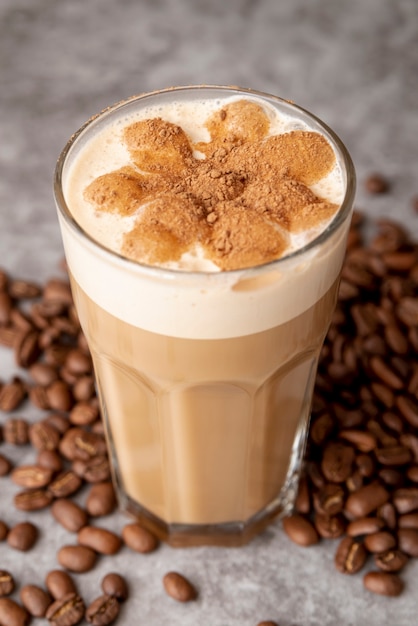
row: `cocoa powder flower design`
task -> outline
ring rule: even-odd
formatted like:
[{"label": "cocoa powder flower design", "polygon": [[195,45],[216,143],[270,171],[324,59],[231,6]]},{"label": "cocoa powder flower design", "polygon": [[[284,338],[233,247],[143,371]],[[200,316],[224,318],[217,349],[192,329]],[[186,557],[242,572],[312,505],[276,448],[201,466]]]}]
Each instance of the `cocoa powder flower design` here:
[{"label": "cocoa powder flower design", "polygon": [[237,100],[229,103],[213,113],[205,123],[211,140],[193,144],[182,127],[157,117],[134,122],[123,130],[122,137],[131,158],[131,164],[98,177],[85,189],[84,198],[98,210],[117,214],[123,217],[138,214],[135,224],[124,236],[121,252],[129,258],[155,266],[179,260],[185,252],[193,252],[197,245],[222,271],[253,266],[271,261],[283,255],[289,244],[289,234],[315,227],[335,214],[337,206],[315,195],[308,187],[328,175],[335,163],[335,155],[330,145],[322,135],[313,131],[295,130],[270,136],[270,122],[267,112],[258,104],[250,100]]}]

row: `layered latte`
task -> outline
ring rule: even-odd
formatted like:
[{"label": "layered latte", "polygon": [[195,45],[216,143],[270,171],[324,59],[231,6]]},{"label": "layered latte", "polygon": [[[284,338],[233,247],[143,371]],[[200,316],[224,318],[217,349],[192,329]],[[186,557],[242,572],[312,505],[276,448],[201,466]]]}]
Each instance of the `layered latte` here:
[{"label": "layered latte", "polygon": [[199,87],[174,89],[133,99],[108,111],[87,125],[67,150],[62,170],[61,227],[76,305],[93,357],[117,484],[124,506],[172,543],[241,543],[275,514],[291,506],[302,454],[318,357],[335,305],[349,219],[346,154],[330,132],[309,115],[286,102],[241,90]]}]

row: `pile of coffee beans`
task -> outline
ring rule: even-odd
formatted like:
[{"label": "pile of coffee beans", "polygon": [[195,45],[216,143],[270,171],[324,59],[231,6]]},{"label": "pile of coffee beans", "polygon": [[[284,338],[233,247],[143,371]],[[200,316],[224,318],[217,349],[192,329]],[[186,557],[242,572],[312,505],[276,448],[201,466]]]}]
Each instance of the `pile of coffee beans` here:
[{"label": "pile of coffee beans", "polygon": [[[57,523],[74,535],[74,544],[61,546],[55,555],[54,566],[59,565],[63,569],[53,569],[46,577],[43,588],[38,581],[19,588],[11,572],[0,570],[0,625],[5,626],[21,626],[29,623],[31,617],[45,617],[52,626],[71,626],[80,622],[83,618],[93,625],[104,626],[113,622],[119,614],[121,603],[128,598],[128,584],[120,574],[115,572],[106,575],[101,582],[101,593],[88,607],[70,575],[91,571],[101,555],[115,555],[123,544],[136,553],[150,553],[158,548],[158,538],[136,522],[126,523],[120,536],[110,530],[95,525],[95,519],[112,514],[117,506],[93,376],[92,361],[76,314],[67,280],[53,278],[42,287],[27,281],[13,279],[0,270],[0,345],[13,350],[18,373],[0,383],[0,412],[4,414],[0,426],[0,443],[32,449],[33,462],[16,465],[0,451],[0,477],[8,477],[19,487],[14,499],[15,508],[28,514],[48,507]],[[38,527],[31,521],[20,522],[10,527],[0,518],[0,539],[16,550],[29,551],[38,539]],[[162,581],[162,587],[170,597],[180,602],[189,602],[197,597],[196,588],[179,572],[168,572]],[[20,414],[28,401],[44,415],[37,421],[27,419]],[[82,507],[74,498],[81,490],[87,491]],[[19,590],[20,603],[8,596]]]},{"label": "pile of coffee beans", "polygon": [[370,241],[366,245],[363,240],[362,217],[356,213],[353,219],[336,311],[320,358],[306,461],[306,470],[301,483],[295,513],[284,520],[284,530],[293,541],[303,546],[313,545],[323,538],[336,540],[335,565],[338,571],[350,575],[373,566],[363,577],[364,587],[373,593],[398,597],[404,586],[400,573],[410,559],[418,557],[418,247],[400,225],[385,219],[377,222]]},{"label": "pile of coffee beans", "polygon": [[[305,468],[294,513],[282,522],[288,537],[301,546],[310,546],[323,539],[336,541],[335,566],[341,573],[352,575],[364,569],[364,587],[373,593],[396,596],[404,589],[400,572],[418,553],[418,247],[400,225],[385,219],[374,225],[376,232],[366,245],[363,236],[363,217],[356,212],[352,222],[337,308],[320,358]],[[87,606],[71,575],[92,570],[101,555],[114,555],[124,545],[135,552],[148,553],[158,549],[158,539],[136,522],[126,523],[120,535],[95,525],[96,519],[110,514],[117,508],[95,386],[91,359],[66,280],[53,278],[43,286],[12,278],[0,270],[0,345],[13,350],[17,373],[0,382],[0,440],[14,446],[31,446],[34,461],[16,466],[0,451],[0,476],[8,476],[18,487],[13,506],[27,514],[47,507],[58,524],[74,535],[74,544],[61,546],[42,587],[37,580],[20,588],[10,571],[0,571],[0,625],[13,626],[27,625],[32,617],[45,617],[51,625],[70,626],[85,619],[92,624],[105,625],[115,621],[128,594],[128,583],[115,571],[103,577],[97,598]],[[39,534],[35,524],[28,520],[10,527],[0,519],[0,539],[16,550],[29,551],[35,544]],[[166,573],[161,588],[177,602],[193,601],[199,594],[193,584],[179,572]],[[43,413],[39,421],[30,421],[20,414],[28,401]],[[74,498],[81,490],[88,491],[82,507]],[[8,597],[19,591],[20,603]],[[276,622],[266,621],[259,625],[275,626]]]}]

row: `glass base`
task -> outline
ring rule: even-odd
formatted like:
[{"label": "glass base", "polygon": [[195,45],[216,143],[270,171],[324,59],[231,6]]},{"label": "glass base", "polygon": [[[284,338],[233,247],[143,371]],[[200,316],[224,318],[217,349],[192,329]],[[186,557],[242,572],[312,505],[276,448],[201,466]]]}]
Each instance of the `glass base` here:
[{"label": "glass base", "polygon": [[126,495],[119,485],[117,487],[120,509],[131,516],[161,540],[174,547],[218,546],[223,547],[239,547],[247,544],[257,535],[264,531],[273,521],[292,513],[299,483],[299,472],[294,472],[283,491],[280,500],[274,502],[245,522],[233,522],[218,524],[190,524],[168,523],[156,516]]}]

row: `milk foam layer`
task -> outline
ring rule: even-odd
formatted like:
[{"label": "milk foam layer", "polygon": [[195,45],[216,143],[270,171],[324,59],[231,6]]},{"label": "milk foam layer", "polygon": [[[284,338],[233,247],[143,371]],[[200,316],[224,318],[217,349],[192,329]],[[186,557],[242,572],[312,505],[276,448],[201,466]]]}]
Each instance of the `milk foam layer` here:
[{"label": "milk foam layer", "polygon": [[[213,112],[222,108],[222,101],[210,100],[149,106],[129,117],[120,119],[114,124],[106,128],[86,145],[69,173],[65,193],[74,217],[81,227],[97,241],[109,249],[122,254],[122,239],[124,234],[133,228],[134,224],[141,212],[140,206],[137,214],[128,217],[102,212],[98,213],[84,197],[84,191],[92,181],[104,174],[132,164],[132,159],[121,135],[123,128],[137,121],[159,117],[183,128],[193,143],[209,141],[210,136],[204,124]],[[338,161],[330,174],[310,187],[315,194],[337,205],[342,203],[344,187]],[[178,261],[171,261],[159,264],[163,267],[188,271],[220,271],[215,263],[203,256],[202,249],[197,245],[193,253],[187,253]],[[308,126],[297,119],[282,114],[264,102],[263,107],[270,121],[270,136],[277,135],[294,130],[310,130]],[[296,234],[290,233],[287,254],[301,248],[323,231],[332,219],[322,222],[318,227]],[[224,104],[242,100],[241,96],[228,99]],[[195,151],[194,155],[198,158],[205,156]]]},{"label": "milk foam layer", "polygon": [[[319,246],[262,267],[218,273],[209,260],[199,259],[199,251],[190,257],[190,266],[185,265],[187,258],[182,260],[185,271],[151,268],[128,261],[96,245],[60,215],[68,264],[75,280],[90,297],[111,314],[131,324],[152,332],[187,338],[212,339],[239,336],[263,331],[285,322],[309,308],[329,289],[338,276],[343,259],[347,226],[336,231]],[[91,206],[83,200],[82,191],[95,177],[127,164],[130,156],[119,140],[121,128],[134,121],[159,116],[182,126],[194,141],[207,141],[207,130],[201,126],[209,114],[225,103],[223,97],[188,102],[170,103],[165,102],[134,111],[122,112],[96,134],[81,136],[68,160],[63,182],[65,200],[75,220],[89,236],[115,251],[126,228],[112,215],[95,216]],[[338,157],[337,165],[327,178],[316,185],[313,192],[339,205],[344,195],[343,175]],[[273,134],[309,128],[303,120],[275,110],[271,105],[260,99],[255,99],[268,110]],[[292,247],[303,247],[314,233],[308,232],[293,238]],[[243,94],[233,97],[243,99]]]}]

